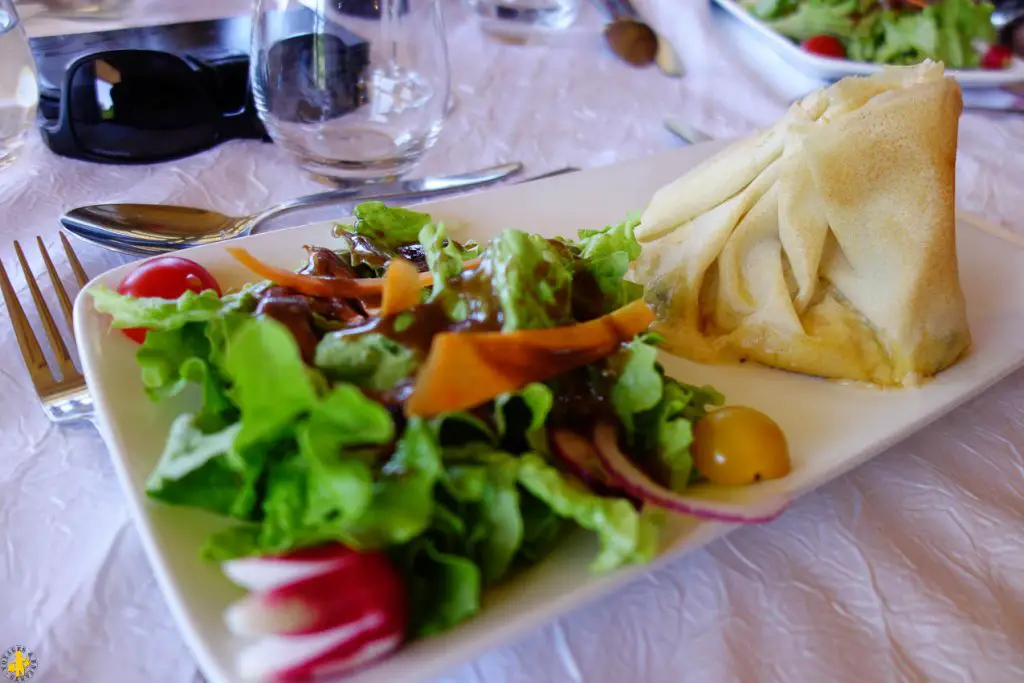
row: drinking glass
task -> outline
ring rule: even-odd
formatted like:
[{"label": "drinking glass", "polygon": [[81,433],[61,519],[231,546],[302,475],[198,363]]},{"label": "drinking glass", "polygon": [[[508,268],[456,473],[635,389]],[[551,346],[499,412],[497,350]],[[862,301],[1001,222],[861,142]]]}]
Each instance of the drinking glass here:
[{"label": "drinking glass", "polygon": [[0,167],[9,164],[24,143],[28,133],[34,124],[39,95],[34,61],[27,38],[11,0],[0,0]]},{"label": "drinking glass", "polygon": [[130,0],[20,0],[23,5],[40,5],[43,9],[43,13],[47,16],[59,18],[84,19],[101,19],[108,20],[122,17]]},{"label": "drinking glass", "polygon": [[408,172],[436,141],[449,108],[449,66],[442,16],[436,0],[255,0],[251,56],[251,77],[257,109],[271,138],[310,171],[321,175],[374,182],[393,178]]},{"label": "drinking glass", "polygon": [[580,10],[580,0],[471,0],[471,6],[478,16],[483,30],[499,36],[517,38],[550,31],[557,31],[567,28],[575,22]]}]

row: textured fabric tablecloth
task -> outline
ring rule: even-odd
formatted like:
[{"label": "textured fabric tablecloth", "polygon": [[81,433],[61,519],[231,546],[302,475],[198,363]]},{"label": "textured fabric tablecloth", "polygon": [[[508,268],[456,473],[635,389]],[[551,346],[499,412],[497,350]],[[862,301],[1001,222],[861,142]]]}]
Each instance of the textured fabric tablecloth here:
[{"label": "textured fabric tablecloth", "polygon": [[[1024,372],[1017,375],[850,474],[803,498],[776,522],[735,533],[608,598],[449,673],[444,683],[647,683],[976,681],[994,683],[1024,681],[1024,457]],[[601,17],[589,6],[582,24],[594,33],[560,46],[506,46],[487,39],[455,0],[445,0],[457,108],[420,173],[452,172],[518,159],[534,174],[568,165],[594,167],[680,145],[661,125],[670,114],[719,137],[738,135],[775,120],[794,97],[814,88],[700,0],[653,0],[640,6],[675,41],[689,69],[686,79],[670,80],[653,69],[637,71],[614,60],[596,37]],[[34,650],[40,661],[34,681],[49,683],[190,683],[201,680],[164,604],[127,513],[102,441],[92,427],[56,428],[39,411],[4,308],[0,318],[0,553],[0,652],[18,643]],[[58,215],[69,207],[102,201],[166,202],[209,207],[240,214],[323,187],[293,169],[282,151],[253,142],[234,142],[181,162],[145,167],[106,167],[56,158],[35,138],[19,163],[0,173],[0,258],[15,272],[11,241],[40,235],[55,245]],[[1024,121],[967,114],[962,120],[957,194],[960,205],[1024,235]],[[126,21],[140,23],[247,12],[244,0],[138,0]],[[78,249],[91,274],[122,262],[122,258],[83,246]],[[34,34],[81,27],[37,18],[27,22]],[[38,254],[29,253],[36,272],[42,272]],[[15,285],[24,293],[24,279],[14,272]]]}]

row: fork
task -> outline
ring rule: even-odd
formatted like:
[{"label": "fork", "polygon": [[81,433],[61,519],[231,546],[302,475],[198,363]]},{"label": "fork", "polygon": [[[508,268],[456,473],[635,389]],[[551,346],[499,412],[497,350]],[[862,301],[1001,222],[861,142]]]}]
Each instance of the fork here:
[{"label": "fork", "polygon": [[[27,368],[44,411],[51,421],[59,423],[87,419],[93,415],[93,404],[83,376],[75,366],[67,344],[63,339],[29,266],[19,242],[14,240],[14,248],[33,300],[49,341],[56,363],[56,369],[50,366],[15,293],[6,271],[0,261],[0,287]],[[57,272],[41,238],[36,237],[37,244],[69,329],[73,330],[71,300]],[[64,234],[60,232],[60,240],[79,287],[84,286],[88,280],[85,271]],[[73,335],[70,348],[74,348]]]}]

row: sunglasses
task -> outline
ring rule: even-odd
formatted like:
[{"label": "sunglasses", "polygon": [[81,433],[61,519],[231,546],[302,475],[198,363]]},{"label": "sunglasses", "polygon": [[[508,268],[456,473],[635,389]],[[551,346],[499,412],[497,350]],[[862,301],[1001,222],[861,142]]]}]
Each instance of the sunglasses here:
[{"label": "sunglasses", "polygon": [[89,161],[114,164],[138,164],[171,160],[202,152],[230,139],[269,139],[257,115],[249,87],[247,55],[209,50],[200,54],[181,56],[165,52],[133,49],[101,52],[77,58],[66,70],[58,98],[44,95],[40,110],[40,131],[45,142],[55,154]]}]

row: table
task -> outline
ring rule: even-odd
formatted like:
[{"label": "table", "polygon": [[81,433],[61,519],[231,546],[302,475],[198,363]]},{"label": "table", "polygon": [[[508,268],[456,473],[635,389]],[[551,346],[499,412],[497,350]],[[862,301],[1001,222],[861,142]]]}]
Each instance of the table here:
[{"label": "table", "polygon": [[[981,681],[995,683],[1024,680],[1024,475],[1024,373],[1016,373],[989,392],[859,469],[798,501],[782,518],[766,526],[741,530],[607,598],[454,671],[437,683],[698,683],[822,681]],[[0,325],[0,522],[5,540],[0,573],[0,650],[23,644],[39,656],[37,682],[188,683],[202,681],[159,594],[98,434],[89,426],[57,429],[38,410],[5,310]],[[563,46],[508,46],[486,40],[455,0],[444,0],[458,105],[438,144],[419,169],[423,173],[453,172],[510,160],[522,160],[531,174],[570,165],[590,167],[653,153],[678,144],[661,126],[667,114],[687,121],[717,137],[737,135],[773,121],[794,96],[813,88],[699,0],[655,0],[639,5],[677,44],[690,70],[685,80],[669,80],[654,70],[636,71],[613,60],[594,37]],[[0,259],[13,264],[12,239],[41,235],[54,245],[61,210],[98,200],[186,203],[241,214],[323,187],[296,171],[280,150],[254,142],[234,142],[181,162],[136,168],[107,167],[55,158],[35,139],[19,163],[0,174]],[[1024,233],[1024,119],[1000,120],[971,114],[962,119],[957,196],[962,207]],[[139,0],[124,23],[223,16],[247,10],[244,0]],[[77,249],[90,273],[116,265],[124,258],[84,246]],[[28,21],[30,32],[61,31],[77,24]],[[589,9],[584,24],[596,32],[600,19]]]}]

